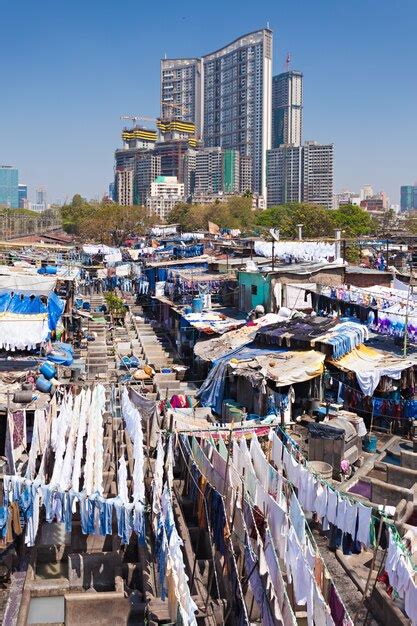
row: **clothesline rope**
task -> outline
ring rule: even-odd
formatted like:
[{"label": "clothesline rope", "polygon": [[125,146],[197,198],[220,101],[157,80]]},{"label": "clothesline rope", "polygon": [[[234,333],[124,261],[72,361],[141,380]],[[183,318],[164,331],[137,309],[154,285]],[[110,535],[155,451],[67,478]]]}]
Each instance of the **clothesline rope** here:
[{"label": "clothesline rope", "polygon": [[[300,457],[303,459],[305,468],[323,485],[337,494],[339,494],[344,498],[356,504],[363,504],[362,502],[349,494],[345,492],[341,492],[318,474],[311,470],[303,453],[298,449],[297,451]],[[386,516],[378,509],[379,517],[372,514],[373,520],[378,522],[382,517],[386,524],[387,524],[394,528],[396,533],[397,537],[401,537],[401,536],[393,521],[388,520]],[[413,567],[414,571],[417,571],[417,566],[413,564],[411,555],[408,549],[402,543],[401,545],[404,551],[404,556],[408,558]],[[298,462],[294,455],[292,448],[296,446],[290,441],[291,446],[290,453],[296,462]],[[278,430],[288,438],[287,433],[278,425]],[[370,508],[375,509],[375,507],[368,507]]]}]

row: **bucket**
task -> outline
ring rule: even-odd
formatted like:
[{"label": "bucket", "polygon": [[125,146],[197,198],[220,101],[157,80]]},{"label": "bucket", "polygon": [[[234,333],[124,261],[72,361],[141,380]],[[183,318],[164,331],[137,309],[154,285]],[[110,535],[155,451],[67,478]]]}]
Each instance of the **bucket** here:
[{"label": "bucket", "polygon": [[47,361],[47,362],[43,363],[41,367],[40,368],[40,373],[43,374],[46,379],[49,380],[55,376],[56,374],[56,370],[55,366],[51,363]]},{"label": "bucket", "polygon": [[70,371],[71,373],[70,375],[72,383],[73,382],[77,382],[79,379],[81,373],[81,369],[77,367],[73,367]]},{"label": "bucket", "polygon": [[15,392],[13,398],[13,402],[16,403],[20,403],[24,404],[28,403],[32,401],[32,397],[33,395],[32,390],[21,390]]},{"label": "bucket", "polygon": [[192,312],[195,313],[201,313],[203,309],[203,299],[200,297],[194,297],[192,303]]},{"label": "bucket", "polygon": [[187,314],[192,313],[193,310],[191,306],[190,305],[186,305],[184,309],[184,313]]},{"label": "bucket", "polygon": [[23,391],[28,391],[28,390],[32,391],[33,389],[33,384],[30,382],[24,382],[26,383],[22,383],[21,387]]},{"label": "bucket", "polygon": [[307,464],[308,468],[315,473],[319,474],[323,479],[332,479],[333,469],[332,465],[322,461],[308,461]]},{"label": "bucket", "polygon": [[374,434],[369,434],[364,437],[363,444],[363,450],[370,453],[373,453],[377,451],[377,438]]},{"label": "bucket", "polygon": [[46,379],[43,375],[42,375],[37,378],[36,383],[36,388],[40,391],[44,393],[48,393],[51,391],[52,385],[51,381]]}]

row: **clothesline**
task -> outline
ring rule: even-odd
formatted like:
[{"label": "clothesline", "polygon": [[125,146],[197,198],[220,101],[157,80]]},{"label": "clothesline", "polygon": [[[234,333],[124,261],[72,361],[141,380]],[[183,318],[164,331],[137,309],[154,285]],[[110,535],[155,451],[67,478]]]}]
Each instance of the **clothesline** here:
[{"label": "clothesline", "polygon": [[[362,502],[344,491],[343,494],[327,481],[318,474],[310,469],[307,463],[307,459],[299,449],[297,449],[298,455],[303,459],[306,470],[311,474],[323,485],[337,494],[341,494],[346,499],[356,504],[362,504]],[[378,508],[379,517],[372,514],[373,521],[379,521],[381,517],[384,517],[384,521],[395,529],[397,536],[400,537],[400,534],[393,521],[388,520],[385,515],[381,516],[381,512]],[[292,448],[295,447],[294,441],[289,439],[287,434],[279,425],[278,427],[279,431],[286,437]],[[417,567],[412,563],[412,559],[409,551],[402,545],[404,551],[404,555],[409,558],[414,570],[417,571]],[[298,462],[293,453],[293,450],[290,450],[290,453],[296,462]],[[368,507],[372,509],[375,507]]]},{"label": "clothesline", "polygon": [[[202,458],[202,462],[204,458],[205,462],[209,463],[210,468],[217,474],[218,478],[221,482],[220,489],[221,492],[224,491],[226,484],[227,468],[229,467],[235,472],[236,476],[235,480],[235,484],[240,485],[242,480],[242,471],[238,471],[234,465],[232,461],[230,465],[225,461],[222,462],[226,464],[226,472],[224,475],[224,477],[218,473],[214,465],[210,463],[207,457],[197,443],[198,448],[195,448],[201,450]],[[194,462],[203,474],[208,482],[211,482],[210,477],[205,474],[197,460],[195,456],[194,449],[194,445],[192,452],[190,447],[188,451],[190,456],[194,459]],[[249,450],[246,448],[246,442],[243,446],[242,450],[246,450],[246,454],[249,460]],[[233,486],[233,480],[232,478],[229,484],[229,488],[234,492],[235,488]],[[245,480],[249,479],[249,469],[247,473],[243,472],[243,477]],[[280,474],[280,478],[287,484],[288,481]],[[248,491],[249,496],[251,503],[253,500],[252,494]],[[216,450],[216,458],[219,463],[219,454]],[[260,477],[255,479],[260,488],[259,481]],[[214,483],[214,488],[216,489],[220,488],[215,485]],[[215,478],[215,474],[213,474],[211,478]],[[227,500],[229,500],[229,496],[226,496]],[[212,447],[213,453],[215,448]],[[233,454],[233,458],[235,458],[235,454]],[[252,487],[256,489],[255,485]],[[311,613],[312,611],[312,605],[311,608]],[[253,472],[253,468],[251,471]],[[294,494],[295,500],[296,498]]]}]

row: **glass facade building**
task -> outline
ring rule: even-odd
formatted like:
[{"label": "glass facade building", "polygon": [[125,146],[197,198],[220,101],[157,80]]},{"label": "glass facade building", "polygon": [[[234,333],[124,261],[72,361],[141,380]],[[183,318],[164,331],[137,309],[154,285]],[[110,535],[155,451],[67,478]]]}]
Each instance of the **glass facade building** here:
[{"label": "glass facade building", "polygon": [[406,211],[413,210],[417,209],[417,186],[407,185],[405,186],[401,186],[400,193],[400,203],[401,211]]},{"label": "glass facade building", "polygon": [[0,165],[0,206],[11,208],[19,208],[19,196],[18,173],[18,169],[14,167],[6,165]]},{"label": "glass facade building", "polygon": [[303,77],[302,73],[295,71],[289,71],[273,77],[272,86],[272,147],[277,148],[282,145],[300,146],[302,141],[302,117],[303,95]]},{"label": "glass facade building", "polygon": [[18,188],[19,208],[26,208],[27,202],[27,185],[22,184],[18,184]]}]

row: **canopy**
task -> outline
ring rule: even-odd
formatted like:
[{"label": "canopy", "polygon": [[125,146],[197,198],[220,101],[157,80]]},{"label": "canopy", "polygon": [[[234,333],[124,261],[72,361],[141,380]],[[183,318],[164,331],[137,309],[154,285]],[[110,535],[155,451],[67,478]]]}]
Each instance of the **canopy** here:
[{"label": "canopy", "polygon": [[105,260],[108,262],[118,262],[122,261],[122,256],[121,251],[117,248],[113,248],[103,244],[94,245],[90,244],[91,245],[84,245],[82,249],[85,254],[90,255],[95,255],[99,254],[104,255]]},{"label": "canopy", "polygon": [[253,344],[236,349],[220,358],[212,368],[197,394],[202,406],[211,406],[217,414],[221,414],[223,400],[226,387],[226,382],[229,366],[235,375],[248,376],[257,382],[267,378],[273,380],[278,387],[285,386],[308,380],[317,376],[323,372],[325,355],[314,351],[292,352],[274,348],[266,349],[257,348]]},{"label": "canopy", "polygon": [[201,341],[196,344],[194,348],[194,352],[200,359],[208,361],[213,361],[230,352],[231,351],[248,344],[252,341],[259,329],[263,326],[276,323],[280,321],[288,320],[288,317],[283,316],[271,313],[269,313],[257,319],[250,325],[246,325],[236,330],[225,333],[220,337],[213,338],[207,341]]},{"label": "canopy", "polygon": [[222,334],[245,324],[245,320],[230,318],[223,314],[211,311],[205,311],[200,313],[194,313],[184,314],[183,316],[186,321],[198,330],[207,334]]},{"label": "canopy", "polygon": [[417,364],[417,357],[413,356],[406,358],[395,355],[391,353],[375,349],[367,346],[362,345],[357,348],[337,361],[330,361],[332,364],[341,369],[354,372],[360,387],[365,396],[372,396],[379,383],[382,376],[386,376],[396,380],[400,380],[403,371]]},{"label": "canopy", "polygon": [[[0,293],[12,293],[42,296],[40,295],[47,296],[54,290],[56,284],[57,278],[56,276],[47,276],[36,274],[18,273],[14,272],[6,275],[0,275]],[[0,272],[1,273],[5,272],[4,271],[3,267]]]},{"label": "canopy", "polygon": [[265,349],[264,354],[259,354],[250,362],[239,362],[239,356],[236,357],[237,362],[233,362],[229,363],[232,367],[236,375],[253,375],[254,370],[258,372],[261,378],[265,377],[275,382],[276,386],[281,387],[306,381],[322,374],[324,369],[324,364],[325,355],[314,350],[306,351],[286,351],[270,355]]}]

